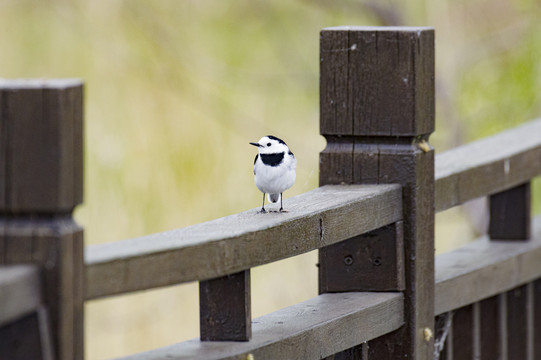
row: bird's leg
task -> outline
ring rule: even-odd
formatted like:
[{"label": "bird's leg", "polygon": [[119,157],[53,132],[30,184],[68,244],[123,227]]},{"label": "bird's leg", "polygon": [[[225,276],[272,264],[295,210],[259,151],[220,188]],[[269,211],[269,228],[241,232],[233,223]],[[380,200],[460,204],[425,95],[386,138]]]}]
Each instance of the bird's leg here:
[{"label": "bird's leg", "polygon": [[265,197],[265,193],[263,193],[263,198],[261,211],[259,212],[264,213],[266,213],[267,212],[264,207]]},{"label": "bird's leg", "polygon": [[280,194],[280,198],[281,206],[279,210],[281,212],[288,212],[288,211],[283,209],[283,197],[281,192]]}]

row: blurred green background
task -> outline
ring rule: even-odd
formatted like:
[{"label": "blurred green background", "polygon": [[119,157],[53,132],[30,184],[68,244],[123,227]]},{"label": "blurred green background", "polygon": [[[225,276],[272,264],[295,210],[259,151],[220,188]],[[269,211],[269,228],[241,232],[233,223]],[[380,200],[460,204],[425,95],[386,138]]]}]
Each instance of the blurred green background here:
[{"label": "blurred green background", "polygon": [[[189,225],[259,206],[260,194],[253,183],[252,166],[255,150],[247,144],[269,133],[287,141],[298,160],[297,182],[284,199],[314,188],[318,182],[318,154],[326,145],[319,133],[318,74],[319,29],[340,25],[428,25],[436,28],[437,130],[431,140],[437,152],[502,130],[541,115],[541,4],[535,0],[407,1],[304,1],[300,0],[250,1],[60,1],[0,0],[0,77],[48,78],[77,77],[85,80],[85,204],[76,210],[76,218],[85,228],[87,245],[108,242]],[[133,353],[198,336],[198,311],[197,284],[190,284],[86,303],[86,351],[88,359],[101,359]],[[252,270],[254,317],[317,295],[316,256],[315,252]],[[481,233],[486,220],[484,204],[478,201],[437,215],[437,251],[449,250]],[[534,181],[535,211],[539,213],[541,188],[538,180]]]}]

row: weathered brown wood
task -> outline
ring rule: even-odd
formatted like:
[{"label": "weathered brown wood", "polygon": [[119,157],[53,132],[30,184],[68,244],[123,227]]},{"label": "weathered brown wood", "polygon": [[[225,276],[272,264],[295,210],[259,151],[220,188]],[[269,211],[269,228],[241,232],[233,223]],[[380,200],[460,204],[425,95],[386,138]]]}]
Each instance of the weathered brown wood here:
[{"label": "weathered brown wood", "polygon": [[403,229],[402,222],[398,222],[341,242],[320,252],[319,272],[320,280],[320,293],[339,292],[346,288],[352,291],[400,291],[404,289]]},{"label": "weathered brown wood", "polygon": [[528,240],[530,237],[530,226],[531,218],[530,209],[531,207],[530,182],[493,195],[489,197],[490,215],[489,231],[488,232],[491,239],[502,240]]},{"label": "weathered brown wood", "polygon": [[44,347],[42,343],[42,336],[40,331],[39,317],[37,311],[24,316],[17,321],[0,327],[0,354],[2,359],[16,360],[37,359],[51,360],[51,356]]},{"label": "weathered brown wood", "polygon": [[[83,282],[83,260],[81,250],[83,246],[82,230],[68,216],[58,218],[40,218],[5,220],[4,225],[3,237],[9,249],[6,253],[5,264],[30,263],[40,264],[42,268],[41,272],[43,301],[48,310],[54,341],[54,352],[58,358],[63,359],[80,358],[84,348],[84,314],[82,290]],[[16,244],[25,244],[20,247]]]},{"label": "weathered brown wood", "polygon": [[[82,83],[78,80],[49,80],[45,81],[35,80],[1,80],[0,85],[0,98],[2,98],[1,126],[7,141],[0,143],[0,156],[3,160],[3,179],[0,183],[2,187],[0,199],[0,213],[20,213],[69,212],[82,200],[82,151],[77,151],[76,146],[81,146],[80,141],[82,137],[82,112],[80,108],[82,103]],[[40,186],[35,185],[36,178],[40,180]]]},{"label": "weathered brown wood", "polygon": [[436,285],[435,308],[436,314],[441,314],[481,300],[512,289],[516,287],[534,280],[541,276],[541,226],[541,217],[537,216],[532,223],[532,239],[527,242],[505,241],[491,241],[485,236],[475,241],[450,252],[436,256]]},{"label": "weathered brown wood", "polygon": [[453,317],[453,359],[474,359],[474,313],[472,304],[455,311]]},{"label": "weathered brown wood", "polygon": [[251,337],[252,333],[251,328],[251,301],[250,270],[244,270],[244,271],[219,278],[199,282],[200,320],[200,337],[202,341],[248,341]]},{"label": "weathered brown wood", "polygon": [[0,326],[35,311],[38,307],[42,300],[40,285],[39,272],[38,267],[31,265],[18,265],[14,266],[0,266]]},{"label": "weathered brown wood", "polygon": [[[320,38],[320,130],[322,135],[413,136],[432,133],[434,129],[433,115],[434,107],[434,96],[419,96],[419,94],[434,94],[433,41],[433,32],[431,28],[393,27],[362,27],[345,26],[323,29]],[[423,52],[423,56],[416,56],[417,51]],[[401,44],[400,48],[388,44]]]},{"label": "weathered brown wood", "polygon": [[1,129],[5,132],[6,142],[0,144],[4,179],[0,184],[3,188],[0,200],[0,222],[1,264],[33,263],[40,266],[43,301],[49,315],[53,346],[51,350],[56,359],[84,358],[83,296],[84,274],[82,230],[76,225],[71,217],[72,209],[82,201],[82,83],[78,80],[0,80],[1,107],[0,112]]},{"label": "weathered brown wood", "polygon": [[527,359],[527,330],[526,309],[526,286],[522,286],[507,292],[507,339],[503,339],[507,342],[507,355],[508,359]]},{"label": "weathered brown wood", "polygon": [[500,322],[499,296],[494,296],[480,302],[480,359],[483,360],[501,359],[501,346],[499,345],[502,341],[500,327],[501,320]]},{"label": "weathered brown wood", "polygon": [[[403,185],[403,203],[405,274],[405,305],[406,327],[394,335],[386,337],[382,346],[393,351],[378,355],[380,359],[408,357],[425,360],[433,357],[433,341],[422,336],[423,329],[433,330],[433,311],[434,211],[433,207],[434,187],[434,153],[427,141],[434,128],[434,31],[430,28],[335,27],[321,31],[320,130],[327,140],[327,147],[320,154],[320,185],[343,183],[397,183]],[[350,276],[353,272],[344,271],[344,254],[340,247],[354,254],[362,253],[361,242],[354,241],[320,249],[320,291],[358,291],[357,281],[336,280],[344,276]],[[398,264],[387,269],[392,272],[399,268]],[[386,278],[397,278],[397,274],[389,274]],[[375,278],[380,279],[382,274],[376,273]],[[359,248],[353,249],[355,242]]]},{"label": "weathered brown wood", "polygon": [[155,359],[246,359],[249,353],[256,359],[320,359],[393,331],[403,325],[403,296],[399,293],[337,293],[335,294],[324,294],[317,297],[258,318],[253,321],[253,336],[250,342],[201,342],[198,338],[174,345],[126,357],[133,360]]},{"label": "weathered brown wood", "polygon": [[541,358],[541,341],[538,340],[541,336],[541,278],[533,282],[533,297],[534,301],[533,306],[533,315],[534,313],[533,322],[533,330],[534,328],[533,338],[537,340],[535,340],[533,346],[533,358],[536,359]]},{"label": "weathered brown wood", "polygon": [[541,137],[532,135],[541,133],[541,118],[497,134],[456,148],[437,155],[435,164],[436,190],[436,211],[442,211],[476,198],[493,194],[518,186],[541,174]]},{"label": "weathered brown wood", "polygon": [[184,228],[134,239],[87,247],[85,252],[87,281],[85,297],[89,299],[197,280],[207,280],[307,252],[392,223],[401,219],[401,189],[396,185],[372,186],[326,186],[288,199],[288,213],[277,213],[259,214],[256,209]]}]

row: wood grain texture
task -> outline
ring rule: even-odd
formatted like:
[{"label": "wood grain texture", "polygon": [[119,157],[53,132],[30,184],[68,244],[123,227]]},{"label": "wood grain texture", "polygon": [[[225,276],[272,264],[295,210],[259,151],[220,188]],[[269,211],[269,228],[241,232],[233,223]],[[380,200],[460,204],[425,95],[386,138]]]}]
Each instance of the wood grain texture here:
[{"label": "wood grain texture", "polygon": [[[434,128],[434,32],[432,28],[400,27],[338,27],[325,29],[321,33],[321,72],[320,83],[321,101],[320,128],[327,141],[327,146],[320,154],[320,185],[343,183],[396,183],[403,186],[404,259],[405,289],[405,308],[406,326],[403,331],[387,338],[381,348],[393,348],[391,352],[377,354],[379,359],[407,357],[425,359],[433,357],[433,341],[425,341],[421,335],[423,328],[433,328],[433,319],[434,203],[434,153],[427,141]],[[351,276],[354,272],[344,272],[344,255],[339,248],[345,246],[337,244],[320,250],[320,290],[345,291],[359,290],[354,281],[348,281],[340,276]],[[357,254],[362,252],[361,248],[355,249],[353,240],[345,250]],[[387,269],[399,269],[398,264]],[[336,56],[341,59],[333,66]],[[419,143],[427,145],[422,150]],[[324,282],[332,279],[334,284]]]},{"label": "wood grain texture", "polygon": [[205,280],[222,276],[260,265],[300,254],[323,247],[400,220],[401,191],[398,185],[326,186],[289,199],[287,205],[289,212],[260,214],[256,209],[184,228],[134,239],[87,247],[85,252],[86,274],[86,298],[88,299],[198,280]]},{"label": "wood grain texture", "polygon": [[480,302],[480,360],[488,360],[499,359],[501,356],[501,346],[498,345],[502,342],[500,327],[501,322],[500,318],[499,301],[499,296],[494,296]]},{"label": "wood grain texture", "polygon": [[317,297],[258,318],[253,321],[253,339],[249,342],[202,342],[196,339],[155,350],[126,357],[131,360],[156,359],[246,359],[249,353],[256,359],[321,359],[394,330],[403,325],[403,296],[399,293],[338,293],[336,294],[324,294]]},{"label": "wood grain texture", "polygon": [[532,135],[541,133],[541,118],[494,135],[453,149],[436,156],[435,170],[436,184],[436,211],[442,211],[476,198],[497,193],[524,183],[541,174],[541,137]]},{"label": "wood grain texture", "polygon": [[30,265],[15,265],[13,266],[0,266],[0,326],[37,310],[38,307],[42,300],[38,266]]},{"label": "wood grain texture", "polygon": [[53,333],[54,353],[58,359],[65,359],[82,358],[84,346],[84,315],[82,290],[83,282],[83,259],[81,250],[83,246],[82,230],[70,217],[64,216],[59,218],[41,217],[35,217],[27,218],[19,217],[4,219],[3,231],[1,235],[5,245],[5,250],[4,264],[31,263],[41,265],[42,295],[43,303],[47,308]]},{"label": "wood grain texture", "polygon": [[541,217],[536,217],[532,224],[532,239],[528,242],[504,241],[492,242],[486,236],[453,251],[436,256],[436,282],[435,311],[437,315],[450,311],[512,289],[541,277],[541,223]]},{"label": "wood grain texture", "polygon": [[523,184],[499,193],[494,194],[489,197],[490,220],[488,234],[492,240],[527,240],[530,238],[531,216],[531,197],[530,182]]},{"label": "wood grain texture", "polygon": [[[18,213],[54,213],[71,211],[82,200],[82,83],[77,80],[47,80],[41,81],[1,80],[0,85],[0,122],[1,136],[5,141],[0,142],[1,175],[0,186],[0,213],[9,214]],[[39,178],[39,186],[35,185]]]},{"label": "wood grain texture", "polygon": [[251,326],[251,302],[250,269],[237,273],[214,279],[199,282],[200,320],[200,337],[202,341],[248,341],[251,337],[252,333]]},{"label": "wood grain texture", "polygon": [[521,286],[507,292],[507,338],[503,340],[507,342],[507,359],[528,359],[527,354],[527,295],[526,286]]},{"label": "wood grain texture", "polygon": [[541,358],[541,341],[538,340],[541,336],[541,278],[533,282],[533,312],[534,316],[532,320],[533,320],[533,326],[534,332],[533,336],[535,340],[533,346],[534,359]]},{"label": "wood grain texture", "polygon": [[431,28],[413,27],[360,27],[344,26],[323,29],[320,34],[320,130],[322,135],[412,136],[434,132],[434,97],[426,96],[419,96],[419,94],[434,94],[434,77],[433,54],[434,33]]},{"label": "wood grain texture", "polygon": [[320,288],[318,293],[337,292],[347,288],[351,291],[402,291],[405,287],[403,234],[402,221],[392,224],[341,242],[335,245],[320,249],[319,273],[320,279],[319,283]]},{"label": "wood grain texture", "polygon": [[453,359],[474,359],[474,325],[473,306],[469,304],[468,306],[458,309],[454,312],[453,319],[453,331],[452,335],[453,339],[452,341],[453,347]]}]

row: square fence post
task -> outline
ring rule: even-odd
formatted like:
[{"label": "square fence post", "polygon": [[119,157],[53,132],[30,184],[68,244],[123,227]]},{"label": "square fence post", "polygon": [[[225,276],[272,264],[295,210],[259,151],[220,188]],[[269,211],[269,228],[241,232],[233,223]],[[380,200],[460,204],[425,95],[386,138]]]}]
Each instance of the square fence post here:
[{"label": "square fence post", "polygon": [[251,337],[251,300],[250,269],[222,277],[199,282],[200,318],[200,337],[201,341],[248,341]]},{"label": "square fence post", "polygon": [[[405,325],[395,332],[369,342],[367,352],[361,345],[356,351],[348,350],[346,357],[367,356],[371,359],[433,359],[434,291],[434,152],[427,140],[434,129],[434,29],[424,27],[336,27],[322,30],[320,40],[320,131],[327,141],[327,147],[320,153],[320,184],[373,184],[396,183],[403,186],[403,222],[392,227],[378,230],[320,250],[320,292],[361,291],[405,291]],[[365,262],[356,266],[356,271],[348,271],[356,261]]]},{"label": "square fence post", "polygon": [[[41,266],[44,304],[50,318],[53,347],[52,352],[55,359],[82,359],[84,355],[84,293],[83,231],[72,219],[72,210],[82,202],[83,190],[82,138],[83,126],[83,84],[78,80],[1,80],[0,85],[0,264],[34,263]],[[34,346],[30,330],[27,338],[19,339],[24,346]]]},{"label": "square fence post", "polygon": [[489,235],[490,239],[505,240],[527,240],[530,238],[531,216],[531,197],[530,182],[528,182],[502,192],[494,194],[489,197],[490,214],[489,229]]}]

